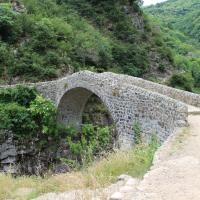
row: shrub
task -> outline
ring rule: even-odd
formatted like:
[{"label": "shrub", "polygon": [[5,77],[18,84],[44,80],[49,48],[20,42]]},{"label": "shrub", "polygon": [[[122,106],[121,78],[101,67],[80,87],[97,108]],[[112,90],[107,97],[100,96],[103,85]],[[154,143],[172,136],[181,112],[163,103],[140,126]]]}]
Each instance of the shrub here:
[{"label": "shrub", "polygon": [[0,104],[0,129],[9,130],[11,130],[14,134],[15,136],[20,137],[30,137],[37,133],[38,127],[34,120],[33,119],[30,112],[24,107],[16,103],[10,103],[6,104]]},{"label": "shrub", "polygon": [[160,72],[165,72],[166,70],[165,65],[164,64],[160,64],[158,68]]},{"label": "shrub", "polygon": [[0,129],[11,130],[16,136],[25,137],[30,137],[34,136],[40,138],[40,135],[44,134],[55,137],[57,136],[56,112],[56,108],[50,101],[45,99],[37,94],[36,90],[32,88],[22,86],[18,86],[14,88],[2,89],[0,91]]},{"label": "shrub", "polygon": [[192,70],[192,74],[194,78],[195,83],[195,87],[200,87],[200,69],[199,65],[195,66],[194,66]]},{"label": "shrub", "polygon": [[14,14],[10,11],[6,9],[0,8],[0,33],[2,40],[7,41],[11,35],[13,26],[14,24]]},{"label": "shrub", "polygon": [[68,136],[67,137],[67,143],[69,146],[70,151],[72,156],[72,159],[77,161],[77,163],[81,164],[86,165],[92,161],[93,161],[96,156],[98,157],[102,152],[105,152],[111,150],[112,146],[112,137],[110,133],[109,127],[101,127],[95,126],[91,124],[84,124],[82,127],[80,132],[73,128],[72,127],[67,129]]},{"label": "shrub", "polygon": [[38,95],[30,104],[29,110],[33,119],[39,127],[42,133],[45,134],[53,136],[55,136],[56,130],[56,109],[52,102],[43,98],[43,97]]},{"label": "shrub", "polygon": [[169,82],[170,86],[174,87],[178,87],[188,91],[192,91],[193,89],[194,80],[190,73],[182,73],[178,74],[174,74],[170,79]]},{"label": "shrub", "polygon": [[56,39],[55,34],[52,23],[48,18],[43,18],[38,22],[36,23],[34,29],[35,33],[32,39],[32,41],[33,49],[38,52],[42,53],[48,49],[49,48],[56,48],[57,44],[56,43]]},{"label": "shrub", "polygon": [[1,7],[0,10],[0,33],[1,39],[5,42],[12,43],[16,42],[21,34],[22,30],[21,28],[22,28],[20,24],[17,23],[17,15],[13,12],[10,10],[6,8]]},{"label": "shrub", "polygon": [[0,78],[1,78],[5,80],[10,80],[11,76],[11,73],[14,62],[14,56],[12,52],[10,50],[8,46],[8,45],[5,44],[7,43],[0,42]]},{"label": "shrub", "polygon": [[17,86],[13,88],[1,89],[0,92],[0,103],[17,103],[22,106],[28,107],[29,106],[31,101],[33,101],[36,97],[36,90],[33,88],[22,86]]}]

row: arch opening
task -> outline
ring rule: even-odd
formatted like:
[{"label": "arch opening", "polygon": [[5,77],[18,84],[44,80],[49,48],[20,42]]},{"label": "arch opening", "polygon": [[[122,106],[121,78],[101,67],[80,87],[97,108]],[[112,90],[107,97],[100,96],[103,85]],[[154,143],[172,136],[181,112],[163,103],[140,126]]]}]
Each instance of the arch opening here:
[{"label": "arch opening", "polygon": [[114,126],[114,121],[112,115],[109,111],[106,105],[98,95],[89,90],[84,88],[79,87],[70,90],[65,93],[61,99],[59,104],[58,107],[58,122],[64,125],[71,126],[75,127],[79,129],[80,128],[82,124],[91,124],[101,126]]}]

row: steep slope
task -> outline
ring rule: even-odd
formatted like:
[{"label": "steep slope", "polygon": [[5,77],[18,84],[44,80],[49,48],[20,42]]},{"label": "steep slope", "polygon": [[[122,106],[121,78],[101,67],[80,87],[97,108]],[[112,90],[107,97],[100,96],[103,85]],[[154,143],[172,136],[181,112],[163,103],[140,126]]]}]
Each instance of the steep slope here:
[{"label": "steep slope", "polygon": [[195,38],[199,43],[200,41],[200,1],[198,0],[192,0],[188,1],[182,0],[170,0],[164,3],[158,4],[156,6],[152,6],[147,8],[147,11],[153,15],[160,18],[163,23],[174,29],[177,29],[182,31],[188,35],[192,38]]},{"label": "steep slope", "polygon": [[159,27],[162,36],[163,36],[162,40],[173,52],[174,63],[175,63],[177,73],[175,73],[169,81],[170,86],[181,88],[187,90],[196,92],[200,92],[199,88],[200,84],[200,58],[199,27],[200,24],[198,20],[200,13],[199,9],[200,5],[199,0],[184,1],[182,0],[169,0],[169,1],[152,6],[144,8],[145,13],[152,16],[151,21],[155,26]]},{"label": "steep slope", "polygon": [[4,0],[0,5],[0,82],[9,83],[13,83],[25,81],[33,81],[49,80],[83,69],[88,69],[100,72],[105,71],[111,71],[149,78],[165,77],[166,75],[171,73],[171,66],[173,66],[173,59],[170,51],[165,44],[158,45],[155,40],[159,35],[152,30],[150,24],[141,11],[137,0],[127,1],[120,0],[116,1],[112,0],[106,1],[82,0],[69,1],[63,0],[49,0],[45,1],[33,0],[20,1],[19,7],[13,6],[8,0]]}]

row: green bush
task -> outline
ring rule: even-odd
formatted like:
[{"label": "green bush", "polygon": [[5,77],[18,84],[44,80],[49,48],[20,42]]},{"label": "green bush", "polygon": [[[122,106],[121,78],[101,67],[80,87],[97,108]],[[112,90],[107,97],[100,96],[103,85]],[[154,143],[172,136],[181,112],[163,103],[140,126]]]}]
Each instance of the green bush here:
[{"label": "green bush", "polygon": [[37,134],[38,126],[33,119],[31,113],[24,107],[16,103],[9,103],[7,104],[0,104],[0,129],[9,130],[13,132],[16,138],[17,137],[30,137],[36,134]]},{"label": "green bush", "polygon": [[21,86],[17,86],[14,88],[0,89],[0,129],[8,130],[12,131],[14,135],[21,137],[30,137],[34,136],[40,138],[44,134],[51,136],[56,137],[58,132],[57,128],[56,117],[56,109],[54,105],[50,101],[45,99],[37,94],[36,90],[32,88]]},{"label": "green bush", "polygon": [[158,68],[160,72],[165,72],[166,70],[165,65],[164,64],[160,64]]},{"label": "green bush", "polygon": [[29,106],[31,101],[35,100],[37,94],[35,89],[33,88],[22,86],[18,85],[20,86],[13,87],[15,88],[0,89],[0,103],[17,103],[22,106],[28,107]]},{"label": "green bush", "polygon": [[14,55],[9,48],[9,47],[6,43],[0,42],[0,79],[6,80],[10,81],[12,72],[12,68],[14,63]]},{"label": "green bush", "polygon": [[193,67],[192,72],[192,74],[194,78],[195,83],[195,87],[200,87],[200,65],[197,64],[197,65]]},{"label": "green bush", "polygon": [[84,124],[82,127],[80,132],[75,129],[71,127],[67,128],[66,132],[68,133],[67,140],[72,157],[73,160],[76,160],[77,164],[82,164],[84,165],[89,163],[95,159],[93,158],[100,156],[104,151],[104,153],[112,149],[113,145],[112,142],[112,137],[110,133],[109,127],[103,127],[95,126],[91,124]]},{"label": "green bush", "polygon": [[10,11],[7,9],[5,9],[1,7],[0,10],[0,35],[2,39],[2,40],[7,41],[11,35],[14,23],[14,14]]},{"label": "green bush", "polygon": [[40,128],[43,134],[53,135],[55,134],[56,122],[56,109],[52,102],[43,98],[42,96],[37,96],[35,100],[33,100],[30,104],[29,110],[32,116],[32,117],[37,124],[40,125]]},{"label": "green bush", "polygon": [[16,14],[10,10],[6,8],[2,7],[0,7],[0,34],[1,38],[4,42],[13,43],[17,41],[21,35],[22,31],[21,26],[22,25],[18,23]]},{"label": "green bush", "polygon": [[191,74],[189,73],[181,73],[179,74],[175,74],[170,78],[169,82],[170,86],[175,87],[177,87],[188,91],[192,91],[193,90],[194,80]]}]

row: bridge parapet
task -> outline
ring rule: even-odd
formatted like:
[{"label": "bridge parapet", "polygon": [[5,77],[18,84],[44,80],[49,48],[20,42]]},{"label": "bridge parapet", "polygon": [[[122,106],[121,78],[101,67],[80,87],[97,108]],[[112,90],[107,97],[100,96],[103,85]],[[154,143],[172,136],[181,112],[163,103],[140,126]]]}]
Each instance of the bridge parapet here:
[{"label": "bridge parapet", "polygon": [[126,82],[127,84],[131,84],[145,89],[150,91],[158,93],[169,97],[182,102],[186,104],[191,105],[196,107],[200,107],[200,95],[195,93],[189,92],[182,90],[163,85],[139,78],[126,75],[117,75],[109,72],[105,72],[113,76],[117,76],[119,81]]}]

